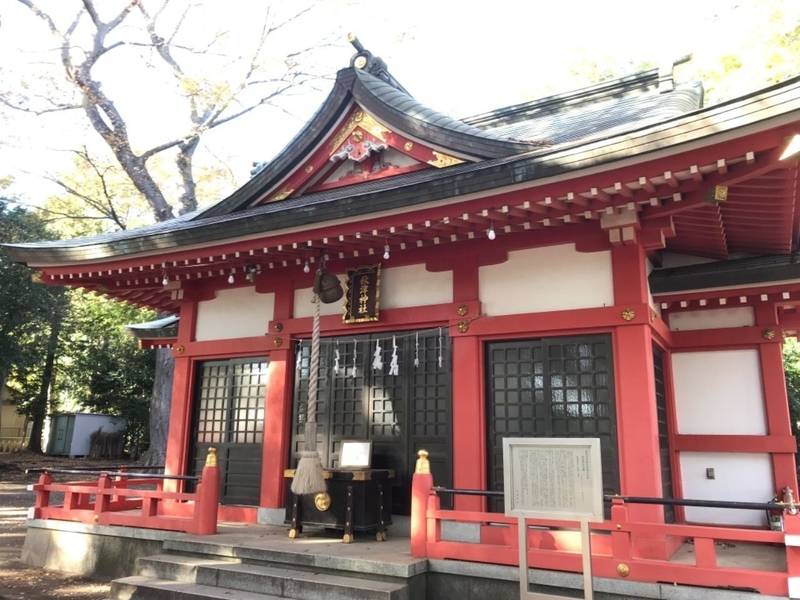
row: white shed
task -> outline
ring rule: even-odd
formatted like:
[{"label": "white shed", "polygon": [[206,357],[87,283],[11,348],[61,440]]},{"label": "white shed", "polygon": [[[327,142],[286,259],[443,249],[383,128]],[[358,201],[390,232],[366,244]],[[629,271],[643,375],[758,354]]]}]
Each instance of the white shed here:
[{"label": "white shed", "polygon": [[99,429],[105,432],[123,431],[126,427],[126,422],[123,418],[106,415],[83,413],[58,413],[50,415],[50,431],[46,453],[52,455],[73,456],[87,456],[90,451],[90,439],[92,434]]}]

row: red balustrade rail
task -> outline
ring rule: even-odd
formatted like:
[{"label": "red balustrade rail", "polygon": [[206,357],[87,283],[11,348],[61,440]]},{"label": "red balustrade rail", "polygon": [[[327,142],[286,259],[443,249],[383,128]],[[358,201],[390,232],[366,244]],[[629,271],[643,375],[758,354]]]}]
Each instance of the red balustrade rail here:
[{"label": "red balustrade rail", "polygon": [[[41,474],[37,483],[30,487],[35,493],[35,502],[32,513],[33,518],[75,521],[92,524],[138,527],[183,532],[200,535],[215,534],[217,530],[217,517],[219,501],[219,471],[213,447],[209,453],[195,492],[188,493],[165,490],[163,482],[175,479],[189,479],[193,478],[152,475],[133,479],[128,473],[101,473],[97,479],[68,482],[53,482],[52,473],[46,471]],[[63,504],[51,504],[51,496],[55,493],[63,493]]]},{"label": "red balustrade rail", "polygon": [[[784,531],[632,521],[629,517],[629,505],[621,498],[613,498],[610,521],[592,524],[592,563],[595,576],[651,582],[668,582],[695,586],[748,589],[783,597],[788,594],[790,578],[800,577],[800,514],[784,513]],[[412,482],[411,552],[414,557],[459,560],[518,566],[518,520],[496,513],[442,509],[430,473],[416,472]],[[578,522],[537,520],[527,520],[528,565],[533,568],[581,572],[580,535]],[[778,564],[759,568],[757,560],[751,560],[746,567],[735,567],[717,555],[719,542],[754,545],[749,549],[770,553]],[[442,529],[446,521],[472,528],[472,541],[455,541],[443,539]],[[690,543],[693,552],[675,556],[675,550]]]}]

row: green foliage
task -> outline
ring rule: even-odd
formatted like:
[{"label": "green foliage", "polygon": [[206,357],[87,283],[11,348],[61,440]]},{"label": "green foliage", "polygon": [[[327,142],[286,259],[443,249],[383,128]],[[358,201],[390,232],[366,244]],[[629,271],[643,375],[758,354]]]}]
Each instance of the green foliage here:
[{"label": "green foliage", "polygon": [[[156,318],[154,313],[80,291],[48,286],[33,282],[29,268],[11,262],[6,253],[0,253],[0,386],[5,380],[11,389],[18,409],[32,418],[49,410],[82,409],[121,416],[128,421],[129,449],[143,447],[146,437],[149,405],[153,381],[153,351],[139,349],[136,340],[125,331],[124,325]],[[0,243],[15,243],[54,238],[43,219],[35,213],[0,202]],[[41,404],[49,395],[42,396],[44,368],[50,335],[54,327],[60,329],[55,354],[55,374],[50,384],[49,407]]]},{"label": "green foliage", "polygon": [[788,396],[789,404],[789,408],[793,434],[798,435],[800,431],[800,344],[796,338],[788,338],[785,340],[783,353],[784,357],[784,366]]},{"label": "green foliage", "polygon": [[[0,252],[0,385],[15,374],[19,377],[17,391],[21,393],[29,393],[35,386],[35,381],[31,381],[30,374],[41,355],[36,356],[46,342],[51,317],[64,303],[65,293],[64,289],[48,287],[31,280],[31,272],[27,267],[12,262],[6,254]],[[0,200],[0,242],[13,243],[47,239],[51,237],[43,222],[37,216],[19,208],[9,208],[7,202]]]},{"label": "green foliage", "polygon": [[153,351],[140,349],[136,340],[124,330],[124,325],[156,318],[154,313],[77,290],[71,291],[71,308],[64,325],[59,360],[60,382],[58,386],[59,396],[72,399],[82,407],[91,411],[120,416],[128,421],[128,449],[141,448],[146,438],[149,404],[153,383]]}]

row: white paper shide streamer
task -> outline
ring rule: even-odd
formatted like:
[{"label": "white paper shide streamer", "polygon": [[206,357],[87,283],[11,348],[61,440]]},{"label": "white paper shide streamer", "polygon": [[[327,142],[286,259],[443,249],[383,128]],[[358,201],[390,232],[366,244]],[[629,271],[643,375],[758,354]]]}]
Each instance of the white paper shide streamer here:
[{"label": "white paper shide streamer", "polygon": [[391,359],[389,371],[389,374],[395,376],[399,375],[399,360],[397,352],[398,348],[395,336],[392,336],[392,345],[393,347]]},{"label": "white paper shide streamer", "polygon": [[373,361],[372,366],[373,370],[377,371],[381,371],[383,369],[382,350],[380,344],[380,340],[376,338],[376,343],[375,350],[373,356]]}]

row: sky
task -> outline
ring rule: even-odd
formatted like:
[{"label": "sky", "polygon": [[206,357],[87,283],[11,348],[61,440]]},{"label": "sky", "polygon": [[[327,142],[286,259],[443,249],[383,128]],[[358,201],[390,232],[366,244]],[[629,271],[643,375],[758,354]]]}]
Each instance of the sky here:
[{"label": "sky", "polygon": [[[694,54],[685,76],[719,67],[720,57],[733,53],[746,63],[756,41],[768,30],[791,27],[800,21],[800,2],[795,0],[611,1],[561,0],[557,2],[495,0],[491,2],[410,0],[387,2],[380,0],[319,0],[310,11],[272,35],[264,57],[265,71],[280,69],[287,52],[321,43],[325,45],[301,60],[303,68],[327,76],[281,100],[280,107],[260,109],[233,123],[210,132],[197,155],[199,164],[223,163],[232,175],[219,191],[222,195],[246,180],[253,162],[270,159],[298,131],[329,92],[335,70],[347,66],[354,49],[345,41],[346,33],[353,30],[368,49],[385,60],[394,76],[421,102],[450,116],[461,117],[586,85],[599,72],[621,74]],[[37,116],[5,110],[0,113],[0,177],[13,176],[14,184],[7,192],[36,205],[55,190],[44,176],[57,175],[70,167],[69,149],[85,146],[103,149],[80,110]],[[97,63],[95,74],[128,120],[135,147],[145,149],[186,131],[185,106],[169,73],[135,47],[125,47]],[[251,50],[267,7],[274,22],[298,9],[299,1],[257,2],[250,0],[193,0],[196,5],[185,24],[181,39],[187,46],[202,47],[219,32],[225,32],[208,53],[185,53],[192,76],[213,81],[236,80],[236,69],[216,54],[245,55]],[[0,92],[13,97],[36,93],[56,99],[64,96],[63,70],[53,63],[55,43],[43,23],[15,0],[7,0],[0,5]],[[37,0],[64,29],[80,6],[80,0]],[[174,22],[190,0],[173,0],[164,14],[166,23]],[[112,15],[122,0],[96,0],[103,16]],[[110,41],[138,39],[134,26],[122,28]],[[752,77],[740,84],[754,88],[766,85]],[[152,12],[161,2],[142,0]]]}]

